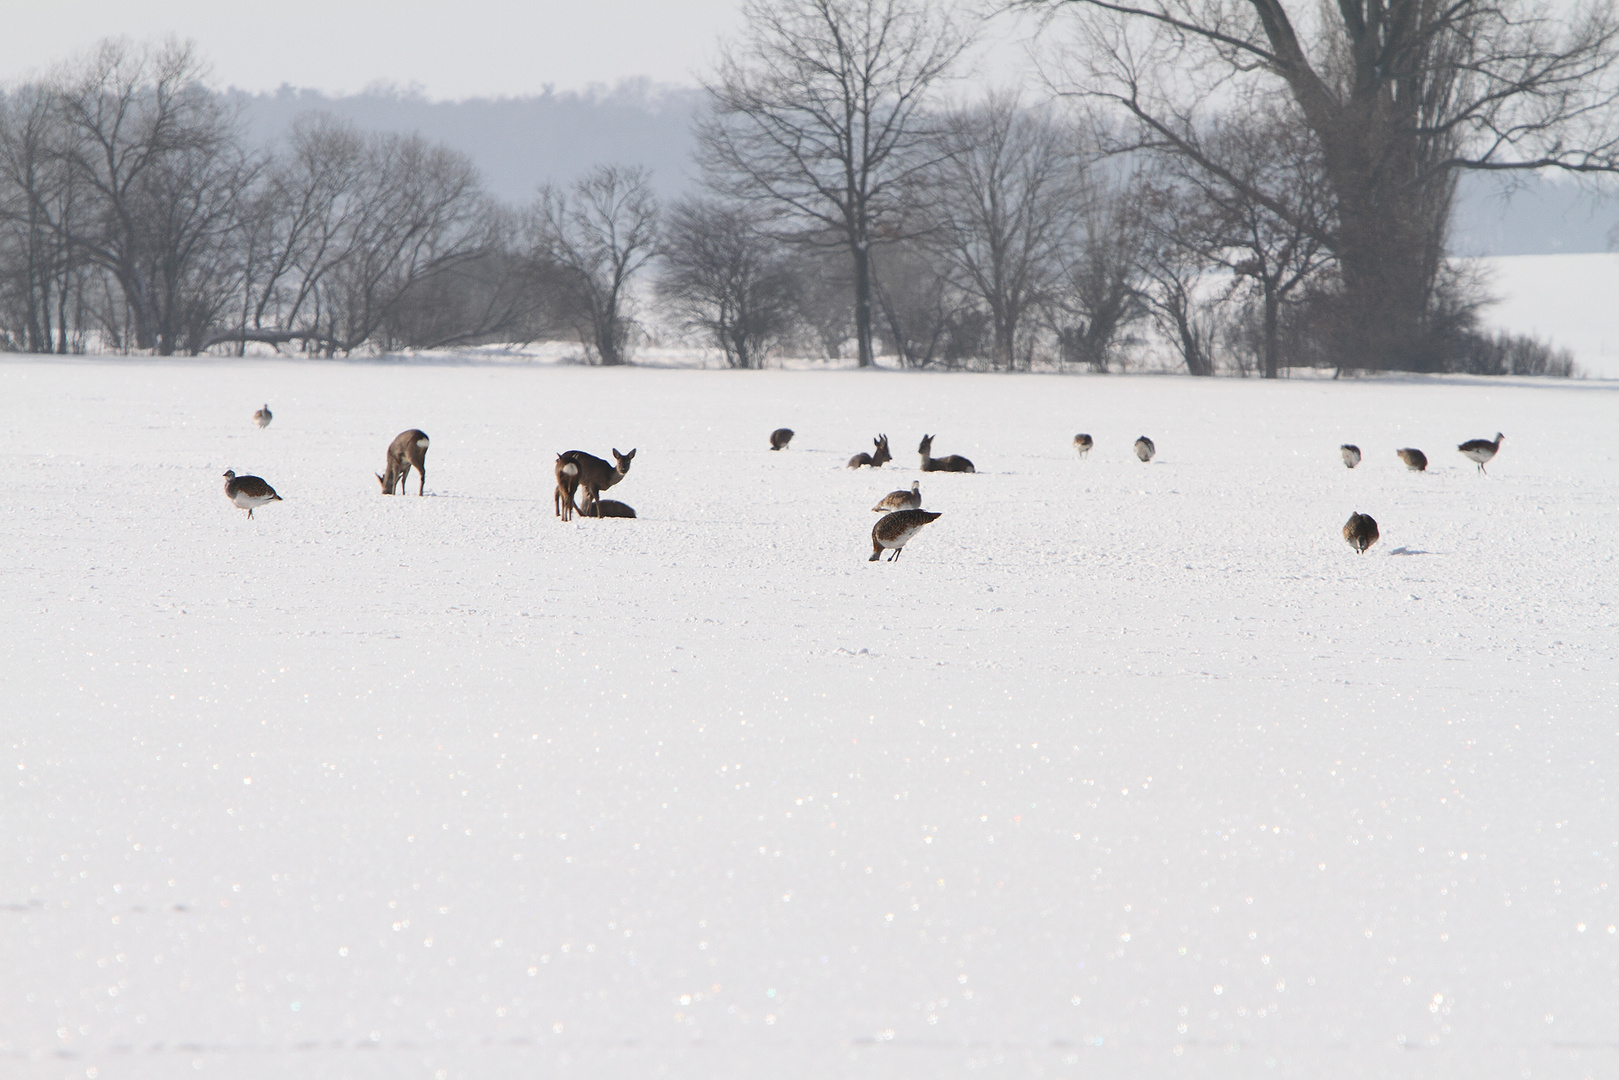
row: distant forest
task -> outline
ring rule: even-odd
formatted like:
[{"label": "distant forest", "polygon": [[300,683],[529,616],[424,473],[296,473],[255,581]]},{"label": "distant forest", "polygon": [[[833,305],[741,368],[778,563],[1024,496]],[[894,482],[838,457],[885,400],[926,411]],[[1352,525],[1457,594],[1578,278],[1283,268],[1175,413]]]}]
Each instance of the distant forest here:
[{"label": "distant forest", "polygon": [[1461,256],[1606,250],[1610,212],[1570,176],[1619,176],[1619,142],[1606,142],[1602,117],[1619,110],[1619,29],[1597,19],[1552,38],[1466,0],[1433,13],[1434,24],[1316,26],[1318,57],[1287,27],[1255,18],[1234,38],[1217,0],[1188,0],[1208,25],[1153,9],[1050,1],[1085,30],[1041,94],[963,89],[952,80],[980,27],[976,17],[922,0],[744,0],[745,33],[725,49],[701,91],[634,81],[584,92],[442,103],[390,87],[339,97],[290,87],[259,95],[211,87],[191,45],[107,42],[40,81],[0,90],[0,348],[37,352],[241,353],[266,346],[318,356],[571,338],[592,364],[623,364],[646,342],[702,343],[743,369],[786,354],[971,370],[1121,370],[1136,366],[1275,378],[1294,368],[1568,375],[1572,357],[1546,343],[1482,331],[1488,286]]},{"label": "distant forest", "polygon": [[[520,97],[438,101],[399,88],[373,88],[357,94],[335,96],[291,87],[255,95],[232,89],[226,96],[242,107],[250,139],[264,146],[285,135],[298,115],[311,110],[323,111],[371,131],[416,133],[466,154],[478,166],[490,194],[515,205],[530,201],[540,183],[570,183],[601,162],[615,162],[647,168],[653,188],[666,201],[688,193],[697,183],[693,122],[705,102],[702,90],[631,80],[612,87]],[[1532,175],[1512,183],[1491,176],[1469,175],[1461,180],[1453,220],[1452,247],[1455,254],[1469,256],[1606,252],[1614,248],[1609,235],[1619,216],[1589,185]]]},{"label": "distant forest", "polygon": [[665,200],[680,197],[694,185],[692,125],[705,97],[699,89],[656,85],[642,79],[580,92],[558,92],[526,97],[433,101],[411,91],[388,88],[338,96],[289,87],[266,93],[224,92],[227,100],[242,110],[248,141],[263,148],[287,137],[299,115],[323,111],[364,131],[415,134],[467,155],[478,168],[487,193],[514,206],[529,203],[544,183],[569,184],[605,161],[644,168],[656,193]]}]

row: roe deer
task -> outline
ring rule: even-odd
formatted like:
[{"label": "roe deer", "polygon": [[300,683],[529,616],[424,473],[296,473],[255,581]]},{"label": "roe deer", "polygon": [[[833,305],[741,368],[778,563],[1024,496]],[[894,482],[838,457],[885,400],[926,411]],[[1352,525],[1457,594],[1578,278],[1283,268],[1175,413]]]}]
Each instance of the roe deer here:
[{"label": "roe deer", "polygon": [[1406,465],[1410,471],[1425,472],[1428,462],[1426,456],[1421,450],[1413,448],[1401,448],[1395,452]]},{"label": "roe deer", "polygon": [[637,515],[634,509],[621,501],[606,499],[599,499],[596,504],[599,518],[618,518],[635,519]]},{"label": "roe deer", "polygon": [[260,478],[252,475],[238,476],[230,469],[223,474],[225,481],[224,492],[233,505],[247,510],[248,519],[252,519],[254,508],[273,501],[283,501],[270,485]]},{"label": "roe deer", "polygon": [[1094,443],[1091,435],[1082,433],[1074,435],[1073,446],[1082,457],[1088,454],[1093,447]]},{"label": "roe deer", "polygon": [[1342,444],[1340,448],[1341,457],[1346,467],[1353,470],[1359,463],[1362,457],[1360,449],[1355,444]]},{"label": "roe deer", "polygon": [[419,496],[424,495],[425,481],[425,456],[430,441],[428,436],[419,429],[409,429],[396,436],[387,449],[386,474],[378,474],[377,478],[384,494],[403,494],[411,467],[415,467],[419,475]]},{"label": "roe deer", "polygon": [[1134,442],[1134,450],[1137,457],[1144,463],[1150,462],[1156,451],[1153,441],[1145,436],[1141,436]]},{"label": "roe deer", "polygon": [[262,429],[268,426],[273,418],[273,415],[267,403],[261,409],[254,412],[253,417],[254,422]]},{"label": "roe deer", "polygon": [[769,440],[771,451],[778,451],[786,447],[794,436],[795,432],[788,428],[779,428],[771,433]]},{"label": "roe deer", "polygon": [[932,435],[924,435],[918,449],[921,459],[921,471],[926,472],[940,471],[945,472],[961,472],[972,473],[976,471],[972,462],[961,455],[952,455],[936,459],[931,456]]},{"label": "roe deer", "polygon": [[847,468],[855,468],[865,466],[880,467],[886,462],[892,460],[886,435],[880,435],[873,440],[875,452],[871,453],[862,452],[855,455],[849,460]]},{"label": "roe deer", "polygon": [[[574,512],[589,516],[602,516],[597,509],[600,492],[615,485],[624,478],[636,453],[635,449],[623,455],[614,448],[612,452],[617,462],[616,466],[583,451],[572,450],[558,455],[556,466],[557,487],[555,495],[556,512],[565,521],[570,520]],[[581,487],[584,491],[583,506],[574,506],[574,494]]]}]

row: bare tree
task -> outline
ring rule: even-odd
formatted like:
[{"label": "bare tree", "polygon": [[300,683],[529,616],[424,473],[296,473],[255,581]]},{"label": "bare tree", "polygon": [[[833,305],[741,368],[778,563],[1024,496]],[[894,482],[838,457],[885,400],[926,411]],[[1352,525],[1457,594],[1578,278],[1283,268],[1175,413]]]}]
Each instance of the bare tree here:
[{"label": "bare tree", "polygon": [[996,93],[980,103],[950,111],[945,117],[936,164],[928,171],[919,203],[925,240],[942,259],[953,285],[989,313],[993,331],[992,363],[999,368],[1012,368],[1024,315],[1049,300],[1062,275],[1064,255],[1074,241],[1091,195],[1077,132],[1056,120],[1048,110],[1025,108],[1014,94]]},{"label": "bare tree", "polygon": [[851,268],[842,251],[828,246],[806,246],[801,249],[797,267],[798,283],[795,306],[798,331],[803,337],[802,347],[830,359],[841,359],[848,341],[854,336],[854,310],[848,301],[852,288]]},{"label": "bare tree", "polygon": [[49,85],[24,85],[0,98],[0,339],[6,347],[35,352],[67,352],[73,339],[68,312],[83,283],[70,237],[81,205],[80,187],[62,155],[65,135],[57,96]]},{"label": "bare tree", "polygon": [[[288,149],[269,170],[267,182],[247,215],[244,284],[238,327],[217,329],[209,341],[280,343],[298,340],[329,355],[361,348],[386,328],[416,327],[395,343],[427,346],[477,338],[511,316],[514,304],[508,294],[485,295],[491,309],[453,332],[432,318],[418,319],[402,310],[433,296],[446,303],[452,294],[470,298],[450,277],[465,263],[486,259],[500,249],[496,212],[482,194],[477,171],[466,156],[412,135],[362,134],[329,118],[315,117],[296,125]],[[460,309],[469,318],[477,305]]]},{"label": "bare tree", "polygon": [[904,367],[925,367],[942,358],[949,351],[951,323],[956,312],[970,308],[940,268],[933,252],[918,241],[901,241],[883,245],[872,257],[872,278],[874,301],[879,316],[878,331]]},{"label": "bare tree", "polygon": [[237,272],[230,258],[230,234],[238,227],[241,198],[258,167],[242,150],[234,114],[201,83],[204,69],[189,45],[169,44],[157,50],[133,50],[122,42],[104,42],[83,67],[60,75],[58,97],[67,135],[61,153],[87,191],[93,214],[81,214],[69,237],[76,250],[112,275],[123,294],[136,347],[166,354],[190,345],[224,300],[224,281]]},{"label": "bare tree", "polygon": [[[1331,203],[1315,142],[1284,106],[1219,117],[1202,136],[1232,167],[1242,183],[1229,184],[1179,155],[1169,155],[1165,178],[1148,188],[1150,252],[1144,267],[1154,286],[1148,297],[1156,318],[1179,347],[1192,374],[1214,373],[1195,315],[1214,300],[1212,282],[1200,280],[1213,271],[1229,275],[1221,302],[1240,302],[1253,311],[1239,321],[1251,327],[1258,367],[1265,378],[1277,378],[1284,365],[1282,308],[1307,285],[1319,286],[1312,296],[1331,295],[1324,287],[1331,260],[1319,237],[1330,228]],[[1270,196],[1263,203],[1249,193],[1263,190]]]},{"label": "bare tree", "polygon": [[535,259],[565,273],[575,330],[586,351],[602,366],[627,363],[635,300],[628,287],[634,277],[658,251],[659,207],[644,169],[601,165],[566,191],[547,184],[532,212]]},{"label": "bare tree", "polygon": [[1128,181],[1108,186],[1099,185],[1093,198],[1087,203],[1076,242],[1069,251],[1062,285],[1046,310],[1058,338],[1059,353],[1064,363],[1079,363],[1096,372],[1109,372],[1122,331],[1143,314],[1139,275],[1147,241],[1143,209],[1132,197],[1131,189],[1142,185],[1137,181]]},{"label": "bare tree", "polygon": [[747,27],[742,45],[724,52],[716,78],[706,84],[713,110],[697,129],[708,183],[720,193],[764,206],[807,241],[843,246],[851,261],[855,331],[860,366],[873,363],[870,251],[888,220],[899,213],[901,188],[929,162],[926,94],[964,51],[970,39],[947,14],[921,0],[745,0],[743,11]]},{"label": "bare tree", "polygon": [[1147,235],[1138,265],[1144,282],[1138,294],[1154,322],[1182,360],[1190,376],[1213,376],[1214,324],[1207,310],[1206,275],[1222,254],[1218,246],[1219,223],[1213,207],[1193,189],[1162,184],[1147,191],[1145,201],[1149,205]]},{"label": "bare tree", "polygon": [[399,308],[419,281],[482,254],[487,248],[488,217],[476,170],[465,154],[426,142],[421,136],[375,135],[368,140],[364,182],[342,232],[343,254],[322,281],[325,337],[335,347],[347,352],[366,342]]},{"label": "bare tree", "polygon": [[1619,34],[1610,5],[1598,2],[1564,15],[1550,0],[1354,0],[1310,9],[1301,23],[1277,0],[1025,0],[1021,7],[1082,12],[1082,70],[1064,77],[1070,91],[1111,101],[1138,123],[1138,143],[1171,149],[1286,219],[1289,211],[1204,137],[1208,110],[1243,105],[1275,89],[1287,94],[1318,147],[1333,203],[1330,226],[1317,239],[1334,256],[1341,281],[1338,345],[1342,360],[1364,367],[1433,368],[1436,357],[1424,346],[1456,176],[1462,170],[1520,170],[1549,167],[1578,172],[1619,172],[1619,130],[1612,126],[1613,107],[1619,95]]},{"label": "bare tree", "polygon": [[363,210],[370,173],[366,140],[358,131],[321,113],[296,119],[286,147],[276,155],[262,187],[248,210],[244,235],[246,268],[239,325],[227,336],[242,350],[248,341],[276,345],[296,340],[333,350],[339,344],[322,333],[323,299],[322,286],[349,252],[352,226]]},{"label": "bare tree", "polygon": [[761,368],[766,348],[792,328],[798,278],[780,252],[778,243],[758,229],[757,215],[744,206],[691,197],[674,206],[669,215],[662,247],[665,268],[656,285],[662,304],[684,325],[701,331],[722,350],[730,367]]}]

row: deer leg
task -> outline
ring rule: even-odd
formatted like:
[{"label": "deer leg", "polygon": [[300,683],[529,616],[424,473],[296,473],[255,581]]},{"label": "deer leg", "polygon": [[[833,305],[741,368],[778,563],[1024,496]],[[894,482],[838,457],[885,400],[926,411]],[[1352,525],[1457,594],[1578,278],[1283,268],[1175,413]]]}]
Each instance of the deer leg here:
[{"label": "deer leg", "polygon": [[425,461],[418,467],[419,481],[419,488],[418,493],[419,497],[424,494],[425,484]]}]

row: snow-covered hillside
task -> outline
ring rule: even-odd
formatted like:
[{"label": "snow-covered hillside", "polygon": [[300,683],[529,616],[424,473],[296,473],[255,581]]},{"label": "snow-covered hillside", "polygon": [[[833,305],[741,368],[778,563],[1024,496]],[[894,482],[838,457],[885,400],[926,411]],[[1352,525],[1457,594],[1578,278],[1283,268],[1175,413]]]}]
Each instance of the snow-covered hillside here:
[{"label": "snow-covered hillside", "polygon": [[[1395,378],[1344,382],[590,369],[518,363],[4,359],[0,503],[3,741],[0,775],[0,1075],[23,1078],[672,1076],[1591,1077],[1619,1075],[1619,813],[1613,790],[1619,733],[1619,433],[1616,383]],[[618,496],[640,519],[558,523],[550,499],[553,453],[638,449]],[[866,561],[877,498],[916,479],[936,520],[892,563]],[[431,434],[426,498],[378,495],[385,446],[408,426]],[[264,476],[285,498],[246,519],[220,492],[225,469]],[[916,473],[921,434],[978,465],[972,476]],[[1376,517],[1383,540],[1360,557],[1339,536],[1352,510]],[[1500,430],[1508,437],[1485,477],[1453,447]],[[879,472],[842,467],[884,432],[897,459]],[[1429,472],[1406,472],[1394,449],[1425,449]],[[778,425],[799,433],[785,452],[766,449]],[[1146,466],[1129,449],[1145,433],[1159,450]],[[1354,472],[1338,461],[1345,440],[1366,454]],[[1084,430],[1097,447],[1081,461],[1069,442]]]},{"label": "snow-covered hillside", "polygon": [[1488,291],[1498,299],[1483,311],[1483,321],[1490,326],[1532,335],[1572,351],[1584,376],[1619,380],[1619,335],[1613,320],[1619,276],[1619,254],[1528,255],[1480,259],[1486,270]]}]

